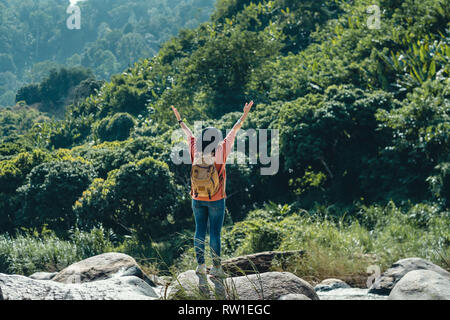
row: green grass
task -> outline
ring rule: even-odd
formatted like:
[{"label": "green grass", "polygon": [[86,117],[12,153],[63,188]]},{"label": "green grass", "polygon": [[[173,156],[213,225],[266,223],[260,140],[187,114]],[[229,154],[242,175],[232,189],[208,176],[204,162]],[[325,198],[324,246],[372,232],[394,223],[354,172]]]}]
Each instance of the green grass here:
[{"label": "green grass", "polygon": [[95,228],[88,232],[82,232],[78,230],[71,232],[69,240],[61,240],[52,232],[44,229],[42,232],[25,232],[18,234],[14,237],[7,235],[0,235],[0,272],[4,273],[13,274],[29,275],[35,272],[42,271],[51,272],[60,270],[73,263],[92,256],[113,250],[113,244],[110,238],[110,234],[102,228]]}]

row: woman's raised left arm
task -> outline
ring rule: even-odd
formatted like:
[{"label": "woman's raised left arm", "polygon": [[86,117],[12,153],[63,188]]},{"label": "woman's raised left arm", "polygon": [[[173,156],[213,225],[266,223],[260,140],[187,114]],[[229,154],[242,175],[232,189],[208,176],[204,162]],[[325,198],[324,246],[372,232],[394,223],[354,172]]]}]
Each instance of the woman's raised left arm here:
[{"label": "woman's raised left arm", "polygon": [[250,103],[246,103],[243,110],[243,114],[235,124],[232,129],[234,132],[235,133],[240,130],[250,111],[254,103],[252,100]]}]

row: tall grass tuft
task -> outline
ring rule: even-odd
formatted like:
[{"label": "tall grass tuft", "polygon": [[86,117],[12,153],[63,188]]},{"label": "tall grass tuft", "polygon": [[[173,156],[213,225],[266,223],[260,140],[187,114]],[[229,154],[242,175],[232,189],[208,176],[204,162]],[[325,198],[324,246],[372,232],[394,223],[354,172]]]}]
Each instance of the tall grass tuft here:
[{"label": "tall grass tuft", "polygon": [[71,264],[91,256],[107,252],[112,250],[113,244],[110,238],[112,234],[101,227],[92,229],[89,233],[77,230],[72,231],[69,240],[60,240],[53,232],[46,230],[42,233],[32,232],[20,233],[13,237],[6,234],[0,235],[0,272],[4,273],[13,274],[29,275],[35,272],[42,271],[51,272],[60,270]]}]

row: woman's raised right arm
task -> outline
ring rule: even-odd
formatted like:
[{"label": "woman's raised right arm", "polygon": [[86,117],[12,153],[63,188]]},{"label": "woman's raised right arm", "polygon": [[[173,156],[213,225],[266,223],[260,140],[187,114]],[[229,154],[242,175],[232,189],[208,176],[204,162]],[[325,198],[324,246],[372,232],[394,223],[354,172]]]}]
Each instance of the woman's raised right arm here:
[{"label": "woman's raised right arm", "polygon": [[174,106],[171,106],[172,109],[181,127],[186,135],[186,136],[188,140],[189,141],[193,135],[191,131],[186,125],[181,118],[180,114]]}]

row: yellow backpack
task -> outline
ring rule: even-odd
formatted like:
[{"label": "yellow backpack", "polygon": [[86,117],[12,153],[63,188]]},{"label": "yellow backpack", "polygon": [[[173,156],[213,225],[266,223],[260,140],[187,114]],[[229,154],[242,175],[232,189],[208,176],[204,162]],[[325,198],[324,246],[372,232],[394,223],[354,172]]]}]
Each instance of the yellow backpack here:
[{"label": "yellow backpack", "polygon": [[196,197],[208,197],[210,200],[218,191],[220,186],[221,176],[218,172],[214,164],[212,157],[205,157],[201,156],[195,158],[192,166],[191,173],[191,180],[193,192]]}]

